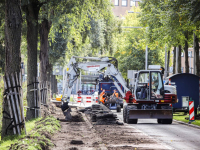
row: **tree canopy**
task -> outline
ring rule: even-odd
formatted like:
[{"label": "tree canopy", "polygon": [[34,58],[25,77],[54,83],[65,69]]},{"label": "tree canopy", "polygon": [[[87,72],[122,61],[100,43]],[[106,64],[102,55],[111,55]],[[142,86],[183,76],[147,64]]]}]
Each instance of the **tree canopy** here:
[{"label": "tree canopy", "polygon": [[127,70],[141,70],[145,69],[145,52],[147,44],[149,48],[148,51],[148,65],[153,65],[151,64],[158,65],[163,65],[164,63],[164,48],[158,45],[149,45],[147,41],[146,33],[148,29],[142,26],[139,17],[140,8],[133,7],[132,11],[137,13],[127,13],[122,25],[122,33],[117,35],[116,41],[117,39],[117,49],[114,55],[118,60],[119,62],[119,69],[126,78]]}]

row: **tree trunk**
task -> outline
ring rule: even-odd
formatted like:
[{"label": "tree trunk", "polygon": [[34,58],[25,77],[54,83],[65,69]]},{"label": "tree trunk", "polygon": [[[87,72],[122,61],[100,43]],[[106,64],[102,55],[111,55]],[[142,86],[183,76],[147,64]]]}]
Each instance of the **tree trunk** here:
[{"label": "tree trunk", "polygon": [[28,110],[27,108],[26,119],[28,120],[32,120],[30,119],[35,118],[34,109],[30,109],[35,107],[34,100],[33,92],[30,92],[31,89],[33,89],[33,78],[37,77],[37,51],[38,33],[38,16],[40,8],[39,3],[40,2],[36,3],[30,2],[29,3],[25,8],[26,13],[27,29],[27,47],[28,51],[27,70],[27,105],[29,109]]},{"label": "tree trunk", "polygon": [[[21,29],[22,27],[21,22],[22,24],[21,5],[20,0],[6,0],[5,4],[5,49],[6,57],[5,72],[6,74],[10,74],[15,72],[19,72],[20,71],[21,59],[20,47],[21,39]],[[6,129],[9,125],[11,121],[10,119],[2,118],[2,134],[1,132],[2,140],[6,135]],[[8,102],[5,98],[4,100],[3,105],[3,110],[9,114]],[[7,134],[12,136],[13,132],[12,130],[8,130]]]},{"label": "tree trunk", "polygon": [[48,67],[47,65],[47,81],[51,82],[52,70],[52,64],[49,63]]},{"label": "tree trunk", "polygon": [[167,72],[168,70],[167,75],[168,77],[169,75],[169,68],[170,56],[170,49],[168,52],[167,65]]},{"label": "tree trunk", "polygon": [[[50,63],[47,68],[47,80],[50,84],[50,91],[52,91],[52,87],[51,89],[52,85],[51,81],[52,69],[52,65]],[[50,98],[52,98],[52,92],[50,92]]]},{"label": "tree trunk", "polygon": [[179,49],[178,58],[178,73],[181,73],[181,55],[182,49],[181,45],[179,45]]},{"label": "tree trunk", "polygon": [[185,42],[184,50],[185,54],[185,73],[189,73],[189,68],[188,55],[188,36],[189,35],[185,34],[186,39]]},{"label": "tree trunk", "polygon": [[196,68],[196,75],[199,76],[200,76],[200,70],[199,66],[200,68],[199,59],[199,37],[198,39],[196,35],[194,35],[194,50],[196,53],[196,64],[195,62]]},{"label": "tree trunk", "polygon": [[173,54],[174,54],[173,57],[173,74],[177,73],[176,72],[176,47],[174,47]]},{"label": "tree trunk", "polygon": [[47,68],[49,64],[48,48],[48,36],[50,27],[48,21],[49,20],[44,19],[41,24],[40,29],[40,81],[42,82],[47,81]]},{"label": "tree trunk", "polygon": [[57,94],[57,80],[55,75],[52,75],[52,79],[51,77],[52,82],[50,83],[52,83],[52,87],[50,88],[52,88],[52,92],[53,96],[55,94]]}]

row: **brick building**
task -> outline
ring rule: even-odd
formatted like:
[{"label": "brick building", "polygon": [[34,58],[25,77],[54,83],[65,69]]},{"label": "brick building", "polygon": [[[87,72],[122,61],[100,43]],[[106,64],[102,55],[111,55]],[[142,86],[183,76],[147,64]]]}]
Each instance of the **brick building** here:
[{"label": "brick building", "polygon": [[[142,0],[111,0],[114,6],[113,11],[113,12],[116,17],[120,17],[121,18],[125,15],[127,11],[131,11],[129,10],[134,6],[139,6],[139,2]],[[193,48],[189,48],[188,51],[189,70],[189,72],[193,74],[194,72],[194,52]],[[182,52],[181,59],[181,69],[182,73],[185,73],[185,56],[184,52]],[[173,72],[173,69],[172,65],[169,69],[170,74],[174,73]]]},{"label": "brick building", "polygon": [[[189,69],[189,73],[195,74],[194,73],[194,62],[195,64],[194,59],[194,49],[192,48],[188,48],[188,55]],[[185,73],[185,54],[183,51],[181,54],[181,73]],[[169,73],[172,74],[173,72],[173,67],[172,65],[169,69]],[[200,59],[200,55],[199,53],[199,57]],[[171,59],[173,59],[172,57]]]},{"label": "brick building", "polygon": [[112,0],[112,2],[114,6],[113,10],[114,14],[116,17],[120,17],[121,18],[124,14],[125,16],[126,11],[129,11],[130,10],[132,6],[138,6],[138,4],[140,0]]}]

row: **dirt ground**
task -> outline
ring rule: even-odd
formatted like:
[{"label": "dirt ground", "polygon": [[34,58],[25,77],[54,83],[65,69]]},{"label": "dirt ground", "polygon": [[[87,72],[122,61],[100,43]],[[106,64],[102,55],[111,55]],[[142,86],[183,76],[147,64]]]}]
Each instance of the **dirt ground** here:
[{"label": "dirt ground", "polygon": [[127,124],[121,125],[114,124],[106,125],[97,125],[93,122],[91,122],[89,115],[77,111],[79,108],[72,108],[72,113],[71,111],[72,119],[70,122],[66,122],[63,114],[60,108],[56,107],[55,114],[53,114],[54,117],[59,118],[61,126],[61,131],[54,135],[51,139],[55,146],[51,149],[54,150],[122,150],[156,149],[168,149],[168,147],[156,140],[150,137],[144,133]]}]

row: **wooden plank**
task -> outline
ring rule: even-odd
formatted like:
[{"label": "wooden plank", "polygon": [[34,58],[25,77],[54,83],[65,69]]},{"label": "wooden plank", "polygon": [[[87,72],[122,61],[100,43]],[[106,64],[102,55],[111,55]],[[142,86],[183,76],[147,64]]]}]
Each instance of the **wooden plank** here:
[{"label": "wooden plank", "polygon": [[37,89],[38,91],[37,86],[37,77],[34,77],[34,89],[35,89],[34,93],[35,101],[34,99],[35,103],[35,108],[36,106],[35,113],[35,117],[38,117],[38,108],[37,95]]},{"label": "wooden plank", "polygon": [[[9,77],[9,75],[7,75],[7,79],[8,83],[9,92],[11,95],[10,94],[11,100],[11,104],[13,111],[16,123],[17,124],[19,124],[18,118],[17,115],[17,111],[16,111],[14,98],[12,92],[11,85]],[[19,136],[20,134],[20,130],[19,125],[17,125],[17,129]]]},{"label": "wooden plank", "polygon": [[42,89],[43,97],[43,103],[45,106],[45,86],[43,81],[42,85]]},{"label": "wooden plank", "polygon": [[47,99],[46,86],[46,82],[44,82],[44,99],[46,105],[47,103]]},{"label": "wooden plank", "polygon": [[41,103],[44,104],[44,100],[43,95],[44,95],[43,90],[43,83],[42,82],[40,83],[41,89],[40,88],[41,94]]},{"label": "wooden plank", "polygon": [[[36,106],[36,90],[35,92],[36,84],[35,86],[36,82],[35,84],[36,80],[35,82],[35,77],[33,77],[33,85],[34,91],[33,89],[34,95],[33,94],[34,98],[34,106],[35,108]],[[35,119],[36,117],[36,109],[34,108],[34,109]]]},{"label": "wooden plank", "polygon": [[45,82],[43,82],[43,95],[44,105],[46,105],[46,99],[45,86]]},{"label": "wooden plank", "polygon": [[38,78],[36,76],[36,83],[37,81],[36,86],[36,90],[37,88],[36,95],[36,106],[40,109],[37,109],[37,116],[40,117],[40,110],[41,108],[40,107],[39,94],[40,93],[39,88]]},{"label": "wooden plank", "polygon": [[52,98],[51,87],[51,82],[49,82],[49,90],[50,102]]},{"label": "wooden plank", "polygon": [[[13,83],[12,83],[14,91],[14,95],[13,93],[15,100],[17,113],[18,115],[19,123],[23,122],[22,121],[21,116],[22,115],[21,112],[19,98],[20,95],[18,94],[17,89],[19,87],[15,87],[17,86],[15,82],[14,74],[12,72],[11,74],[11,78]],[[20,129],[20,133],[21,135],[21,131]]]},{"label": "wooden plank", "polygon": [[27,134],[26,131],[25,120],[24,113],[23,100],[23,96],[22,81],[22,73],[20,70],[19,74],[19,78],[18,79],[18,74],[16,71],[15,75],[17,80],[15,81],[17,81],[17,85],[19,85],[18,90],[18,91],[20,94],[20,99],[19,97],[21,110],[22,118],[23,122],[24,120],[24,128],[25,134]]},{"label": "wooden plank", "polygon": [[47,105],[49,102],[48,89],[48,81],[46,81],[46,101]]},{"label": "wooden plank", "polygon": [[[21,80],[21,76],[19,72],[19,77],[18,79],[18,74],[16,71],[15,73],[16,85],[18,86],[17,91],[17,92],[19,95],[19,101],[21,112],[22,113],[23,113],[23,101],[22,92],[22,88],[20,80]],[[23,121],[23,118],[21,114],[21,118]]]},{"label": "wooden plank", "polygon": [[[13,114],[11,106],[10,101],[9,95],[6,95],[6,96],[8,103],[9,110],[10,114],[10,117],[13,118]],[[3,77],[4,83],[4,87],[6,91],[8,88],[6,80],[6,76]],[[17,128],[13,127],[13,133],[16,134],[16,129]],[[12,123],[13,126],[15,126],[14,120]]]},{"label": "wooden plank", "polygon": [[48,84],[47,88],[47,92],[48,100],[48,104],[50,101],[50,90],[49,90],[50,88],[50,84],[47,80],[47,86]]}]

